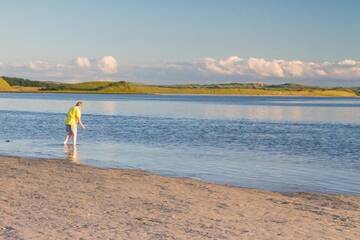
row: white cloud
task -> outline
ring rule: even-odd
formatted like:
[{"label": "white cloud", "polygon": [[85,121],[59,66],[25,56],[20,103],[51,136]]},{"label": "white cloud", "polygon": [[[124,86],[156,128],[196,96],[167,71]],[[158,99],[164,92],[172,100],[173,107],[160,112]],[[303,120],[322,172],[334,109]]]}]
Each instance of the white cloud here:
[{"label": "white cloud", "polygon": [[33,61],[28,64],[28,65],[30,69],[38,71],[43,70],[49,69],[51,66],[51,64],[45,61],[37,60],[38,61]]},{"label": "white cloud", "polygon": [[281,66],[281,61],[278,60],[268,61],[262,58],[249,58],[248,63],[247,61],[249,69],[253,71],[261,76],[266,77],[284,77],[284,71],[282,67]]},{"label": "white cloud", "polygon": [[242,65],[243,59],[240,58],[236,56],[231,56],[225,59],[216,60],[212,58],[205,58],[204,61],[205,64],[207,69],[216,73],[228,75],[244,74],[244,69]]},{"label": "white cloud", "polygon": [[282,61],[281,64],[281,66],[285,74],[288,74],[294,77],[301,77],[304,73],[306,71],[305,67],[306,68],[305,64],[301,61]]},{"label": "white cloud", "polygon": [[357,62],[353,60],[350,59],[346,59],[341,61],[340,60],[339,65],[345,65],[352,66],[357,64]]},{"label": "white cloud", "polygon": [[360,61],[349,59],[331,62],[330,61],[316,62],[293,60],[256,58],[252,57],[247,59],[237,56],[233,56],[218,59],[214,58],[206,58],[193,62],[173,62],[157,63],[142,65],[124,66],[121,72],[118,72],[118,62],[113,56],[105,56],[100,58],[95,58],[79,57],[71,61],[65,62],[51,63],[46,61],[38,60],[25,63],[7,63],[0,59],[0,75],[22,77],[37,80],[70,81],[86,81],[106,79],[119,80],[125,80],[137,82],[162,84],[195,83],[240,82],[254,82],[277,83],[292,82],[313,85],[342,86],[360,86]]},{"label": "white cloud", "polygon": [[263,79],[272,78],[287,79],[296,81],[296,80],[308,78],[315,79],[331,78],[345,80],[360,80],[359,77],[360,61],[348,59],[337,62],[331,62],[325,61],[321,63],[307,62],[296,60],[289,61],[280,59],[268,60],[261,58],[249,58],[248,60],[244,60],[239,57],[233,56],[223,59],[205,58],[202,63],[204,69],[207,71],[222,75],[244,76],[245,77],[250,76],[254,79],[265,80]]},{"label": "white cloud", "polygon": [[327,74],[324,70],[320,69],[318,69],[314,71],[316,75],[320,76],[321,77],[327,76]]},{"label": "white cloud", "polygon": [[101,71],[107,74],[112,74],[117,73],[118,64],[116,59],[112,56],[105,56],[98,60],[98,61],[97,65]]},{"label": "white cloud", "polygon": [[77,57],[75,61],[75,62],[77,65],[78,66],[81,68],[90,68],[91,66],[90,60],[88,58],[84,57]]}]

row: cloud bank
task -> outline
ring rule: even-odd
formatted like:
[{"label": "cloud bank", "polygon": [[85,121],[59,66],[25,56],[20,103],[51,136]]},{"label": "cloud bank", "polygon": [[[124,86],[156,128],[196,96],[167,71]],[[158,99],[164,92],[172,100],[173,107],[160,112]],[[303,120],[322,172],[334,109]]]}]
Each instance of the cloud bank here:
[{"label": "cloud bank", "polygon": [[327,78],[329,79],[346,80],[360,80],[360,61],[348,59],[337,62],[324,62],[320,63],[310,62],[306,62],[295,60],[290,61],[278,59],[270,60],[266,60],[263,58],[255,58],[243,59],[236,56],[232,56],[227,58],[218,60],[210,58],[206,58],[203,63],[205,69],[214,73],[221,75],[246,76],[256,78],[260,80],[273,79],[271,78],[287,79],[297,81],[303,79],[308,79],[319,80]]},{"label": "cloud bank", "polygon": [[238,56],[232,56],[218,59],[214,58],[206,58],[191,62],[169,62],[143,65],[121,66],[119,71],[119,65],[117,59],[111,55],[97,58],[89,58],[84,56],[80,56],[67,62],[61,63],[54,63],[42,60],[38,60],[25,63],[7,63],[0,60],[0,75],[15,76],[38,80],[51,80],[69,82],[75,82],[95,80],[123,80],[146,83],[166,84],[193,83],[248,82],[282,83],[287,82],[301,83],[315,85],[340,86],[360,86],[360,61],[350,59],[346,59],[334,62],[325,61],[321,62],[302,61],[298,60],[270,59],[251,57],[246,59]]}]

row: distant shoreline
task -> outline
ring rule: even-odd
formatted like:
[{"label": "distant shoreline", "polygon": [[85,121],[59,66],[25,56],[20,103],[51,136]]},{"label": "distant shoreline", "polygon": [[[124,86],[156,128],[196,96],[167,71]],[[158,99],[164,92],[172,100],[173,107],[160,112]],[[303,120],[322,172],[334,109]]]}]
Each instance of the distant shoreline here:
[{"label": "distant shoreline", "polygon": [[155,94],[178,95],[209,95],[232,96],[289,96],[332,97],[357,97],[360,93],[360,88],[328,87],[315,87],[291,83],[287,83],[278,85],[270,85],[259,83],[230,83],[208,84],[193,84],[171,85],[150,85],[121,81],[116,82],[110,81],[93,81],[77,83],[62,83],[47,81],[35,81],[26,79],[6,77],[0,77],[0,91],[7,92],[47,93],[68,93],[77,94],[81,93],[108,94]]},{"label": "distant shoreline", "polygon": [[170,96],[237,96],[260,97],[302,97],[309,98],[313,97],[328,98],[359,98],[360,96],[356,95],[346,96],[340,96],[334,95],[335,96],[328,95],[330,96],[318,95],[295,95],[297,94],[289,95],[275,95],[267,94],[269,95],[263,94],[265,95],[253,94],[254,95],[248,94],[222,94],[200,93],[142,93],[126,92],[118,93],[104,92],[82,91],[0,91],[0,93],[16,93],[23,94],[21,93],[27,94],[25,93],[40,94],[91,94],[106,95],[110,94],[117,95],[137,95]]}]

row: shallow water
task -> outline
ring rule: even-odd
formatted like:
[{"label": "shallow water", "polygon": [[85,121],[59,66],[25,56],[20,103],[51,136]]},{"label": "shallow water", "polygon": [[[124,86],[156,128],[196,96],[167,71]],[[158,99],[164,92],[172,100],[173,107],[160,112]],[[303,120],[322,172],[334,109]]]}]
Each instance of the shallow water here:
[{"label": "shallow water", "polygon": [[[5,155],[63,158],[83,164],[105,167],[139,168],[164,175],[193,177],[219,183],[281,191],[315,191],[319,192],[360,194],[360,99],[354,98],[259,97],[237,96],[182,96],[59,94],[0,94],[0,111],[1,135],[0,154]],[[63,123],[67,109],[78,99],[84,100],[83,120],[88,129],[79,131],[79,145],[75,150],[71,147],[65,148],[62,143],[65,131]]]}]

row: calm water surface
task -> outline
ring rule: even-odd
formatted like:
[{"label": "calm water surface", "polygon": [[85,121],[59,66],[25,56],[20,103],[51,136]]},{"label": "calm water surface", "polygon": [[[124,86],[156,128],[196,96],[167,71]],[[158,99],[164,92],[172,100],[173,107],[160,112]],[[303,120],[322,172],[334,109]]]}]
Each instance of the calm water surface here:
[{"label": "calm water surface", "polygon": [[[83,164],[105,167],[138,168],[165,175],[193,177],[219,183],[224,183],[238,186],[262,188],[277,191],[314,191],[319,192],[360,194],[360,98],[318,98],[284,97],[212,96],[179,96],[62,94],[4,94],[0,95],[0,110],[1,134],[0,155],[63,158]],[[75,151],[72,147],[65,148],[62,144],[65,132],[63,123],[67,109],[79,99],[84,101],[83,120],[88,129],[79,131],[79,145]]]}]

